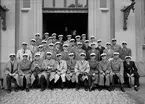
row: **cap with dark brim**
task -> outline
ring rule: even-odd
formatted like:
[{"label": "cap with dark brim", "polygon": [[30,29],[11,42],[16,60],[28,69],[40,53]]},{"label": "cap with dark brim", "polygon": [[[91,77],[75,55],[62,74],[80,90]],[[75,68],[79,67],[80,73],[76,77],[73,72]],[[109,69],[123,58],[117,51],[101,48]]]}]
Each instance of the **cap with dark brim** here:
[{"label": "cap with dark brim", "polygon": [[80,56],[86,56],[86,54],[84,53],[80,53]]},{"label": "cap with dark brim", "polygon": [[74,53],[70,53],[67,55],[71,56],[74,56]]},{"label": "cap with dark brim", "polygon": [[36,40],[35,39],[31,39],[31,42],[36,42]]},{"label": "cap with dark brim", "polygon": [[131,59],[131,56],[125,56],[125,59]]},{"label": "cap with dark brim", "polygon": [[119,55],[119,52],[114,52],[113,55]]},{"label": "cap with dark brim", "polygon": [[23,57],[26,56],[28,57],[28,54],[23,54]]},{"label": "cap with dark brim", "polygon": [[91,53],[90,56],[96,56],[96,54],[95,53]]},{"label": "cap with dark brim", "polygon": [[112,40],[113,41],[117,41],[114,37]]},{"label": "cap with dark brim", "polygon": [[102,53],[101,56],[101,57],[106,56],[108,55],[106,53]]},{"label": "cap with dark brim", "polygon": [[58,56],[56,57],[61,56],[63,55],[60,53],[55,55]]},{"label": "cap with dark brim", "polygon": [[11,53],[9,56],[11,57],[12,56],[16,56],[15,53]]},{"label": "cap with dark brim", "polygon": [[52,52],[47,52],[46,55],[52,55]]},{"label": "cap with dark brim", "polygon": [[101,40],[100,38],[97,42],[98,43],[103,41]]}]

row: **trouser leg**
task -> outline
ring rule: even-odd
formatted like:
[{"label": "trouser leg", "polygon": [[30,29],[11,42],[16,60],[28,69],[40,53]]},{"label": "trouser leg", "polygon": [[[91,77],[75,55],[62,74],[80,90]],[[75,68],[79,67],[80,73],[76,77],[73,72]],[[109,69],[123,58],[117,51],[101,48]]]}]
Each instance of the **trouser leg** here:
[{"label": "trouser leg", "polygon": [[108,73],[105,77],[105,84],[106,86],[110,86],[110,75]]},{"label": "trouser leg", "polygon": [[45,89],[45,84],[44,86],[45,82],[45,78],[44,75],[41,75],[40,79],[40,83],[41,89]]},{"label": "trouser leg", "polygon": [[101,74],[99,76],[99,84],[100,86],[104,86],[104,76],[105,75]]},{"label": "trouser leg", "polygon": [[7,88],[7,90],[11,90],[11,76],[8,75],[6,78]]},{"label": "trouser leg", "polygon": [[77,81],[78,80],[76,84],[76,89],[78,90],[80,87],[81,80],[82,76],[80,73],[77,77]]},{"label": "trouser leg", "polygon": [[136,74],[134,76],[134,85],[138,87],[139,87],[139,76],[140,75]]}]

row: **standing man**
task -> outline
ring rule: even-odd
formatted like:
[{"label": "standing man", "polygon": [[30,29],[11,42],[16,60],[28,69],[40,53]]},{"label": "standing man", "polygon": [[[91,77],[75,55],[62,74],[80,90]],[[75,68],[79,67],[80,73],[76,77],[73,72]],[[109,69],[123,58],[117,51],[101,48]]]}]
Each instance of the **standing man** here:
[{"label": "standing man", "polygon": [[21,49],[17,51],[17,56],[16,57],[18,61],[19,61],[23,60],[23,56],[24,54],[28,54],[28,58],[27,56],[28,60],[32,61],[32,54],[30,50],[28,49],[27,48],[27,43],[25,42],[22,43],[22,48]]},{"label": "standing man", "polygon": [[80,53],[85,53],[85,50],[82,49],[83,44],[81,42],[77,42],[77,49],[75,51],[75,58],[76,60],[80,60],[81,58],[80,57]]},{"label": "standing man", "polygon": [[63,37],[63,35],[58,35],[58,42],[62,43],[61,44],[61,48],[64,42]]},{"label": "standing man", "polygon": [[72,37],[72,35],[67,35],[67,40],[63,43],[65,44],[69,44]]},{"label": "standing man", "polygon": [[56,59],[56,52],[55,47],[53,43],[50,43],[48,46],[48,50],[47,48],[46,53],[49,52],[53,53],[52,54],[52,58],[55,59]]},{"label": "standing man", "polygon": [[131,61],[131,56],[126,56],[125,59],[124,63],[123,61],[124,69],[124,76],[125,84],[127,84],[130,89],[131,87],[131,80],[134,79],[134,90],[137,91],[139,90],[138,86],[139,88],[139,77],[140,77],[138,73],[138,69],[137,69],[134,61]]},{"label": "standing man", "polygon": [[98,49],[100,53],[101,54],[102,54],[105,48],[106,47],[103,47],[101,43],[102,43],[102,40],[98,39],[100,40],[97,41],[98,45],[96,49]]},{"label": "standing man", "polygon": [[95,39],[95,36],[91,36],[90,38],[90,42],[89,45],[90,47],[92,43],[95,43],[95,48],[97,48],[97,43]]},{"label": "standing man", "polygon": [[89,50],[91,50],[91,47],[89,45],[89,40],[85,40],[85,42],[82,48],[84,51],[85,49],[86,55],[86,60],[88,60],[90,55],[89,54]]},{"label": "standing man", "polygon": [[19,80],[18,77],[18,62],[16,61],[16,57],[14,53],[13,53],[9,55],[10,59],[6,64],[5,72],[5,76],[4,80],[5,84],[3,85],[5,85],[5,89],[7,89],[8,93],[10,93],[12,89],[11,86],[12,81],[15,85],[15,90],[17,93],[18,89]]},{"label": "standing man", "polygon": [[48,48],[47,41],[43,40],[42,41],[43,49],[44,53]]},{"label": "standing man", "polygon": [[41,45],[42,39],[40,39],[40,34],[38,33],[35,34],[36,46],[37,46]]},{"label": "standing man", "polygon": [[69,50],[72,52],[75,52],[77,48],[75,43],[75,39],[71,39],[70,42],[69,46]]},{"label": "standing man", "polygon": [[107,59],[110,60],[114,57],[113,56],[114,50],[111,49],[111,43],[107,42],[106,45],[106,49],[102,52],[107,54]]},{"label": "standing man", "polygon": [[121,46],[117,44],[117,40],[116,39],[112,39],[112,50],[114,50],[114,52],[119,52],[119,54],[121,50]]},{"label": "standing man", "polygon": [[[96,61],[100,61],[100,54],[99,50],[96,49],[96,47],[95,43],[91,43],[91,50],[88,51],[89,55],[92,53],[95,53],[96,55]],[[89,58],[90,60],[90,55]]]},{"label": "standing man", "polygon": [[102,59],[99,63],[99,86],[100,86],[99,90],[101,90],[103,86],[106,86],[109,92],[110,90],[110,77],[111,67],[109,61],[107,60],[106,53],[102,53],[101,55]]},{"label": "standing man", "polygon": [[45,33],[44,34],[44,40],[47,41],[49,36],[49,33],[47,32]]},{"label": "standing man", "polygon": [[40,55],[40,59],[43,60],[45,59],[45,53],[43,47],[43,45],[39,45],[38,48],[38,52],[35,53],[41,54]]},{"label": "standing man", "polygon": [[82,40],[81,41],[83,44],[83,46],[86,40],[86,34],[82,34]]},{"label": "standing man", "polygon": [[120,87],[122,92],[125,92],[123,85],[124,81],[124,77],[123,74],[124,76],[123,72],[124,72],[123,62],[119,57],[119,53],[118,52],[114,52],[114,56],[112,60],[110,61],[111,69],[112,69],[110,75],[111,79],[111,83],[114,90],[115,86],[115,80],[116,82],[118,78],[119,79]]},{"label": "standing man", "polygon": [[61,52],[62,56],[62,60],[66,60],[65,61],[69,60],[69,58],[68,54],[70,53],[69,46],[68,44],[63,44],[63,51]]},{"label": "standing man", "polygon": [[81,42],[81,37],[82,36],[78,35],[74,38],[76,39],[76,43],[79,42]]},{"label": "standing man", "polygon": [[127,48],[127,42],[123,41],[122,44],[122,48],[120,52],[120,58],[123,60],[125,60],[126,55],[127,56],[131,56],[131,49],[129,48]]},{"label": "standing man", "polygon": [[31,69],[30,71],[31,66],[31,62],[32,61],[28,60],[28,54],[23,54],[23,59],[24,60],[20,61],[18,69],[19,76],[20,78],[20,82],[21,84],[19,85],[23,86],[23,90],[24,89],[26,88],[26,92],[29,92],[29,88],[31,83],[30,80],[31,82]]},{"label": "standing man", "polygon": [[54,45],[57,41],[56,36],[58,35],[55,33],[52,34],[53,41]]},{"label": "standing man", "polygon": [[66,82],[66,74],[67,68],[67,64],[65,60],[62,60],[62,54],[60,53],[55,56],[57,56],[56,69],[55,79],[54,83],[56,83],[61,77],[61,87],[63,90],[64,86],[64,82]]},{"label": "standing man", "polygon": [[90,70],[89,62],[85,60],[86,54],[84,53],[80,53],[80,60],[77,61],[75,66],[76,80],[76,90],[79,90],[81,82],[83,82],[86,92],[89,88],[90,78],[89,74]]},{"label": "standing man", "polygon": [[32,55],[32,58],[34,58],[34,55],[38,48],[35,44],[36,40],[35,39],[31,39],[30,46],[27,48],[31,51]]}]

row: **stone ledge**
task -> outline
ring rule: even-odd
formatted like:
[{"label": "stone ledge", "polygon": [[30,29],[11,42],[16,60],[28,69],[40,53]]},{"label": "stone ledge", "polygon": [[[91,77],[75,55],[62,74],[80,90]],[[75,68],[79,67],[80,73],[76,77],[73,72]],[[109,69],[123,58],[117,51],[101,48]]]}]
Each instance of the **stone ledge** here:
[{"label": "stone ledge", "polygon": [[100,8],[101,12],[108,12],[109,10],[109,8]]},{"label": "stone ledge", "polygon": [[30,12],[28,11],[32,8],[22,8],[21,11],[24,12]]}]

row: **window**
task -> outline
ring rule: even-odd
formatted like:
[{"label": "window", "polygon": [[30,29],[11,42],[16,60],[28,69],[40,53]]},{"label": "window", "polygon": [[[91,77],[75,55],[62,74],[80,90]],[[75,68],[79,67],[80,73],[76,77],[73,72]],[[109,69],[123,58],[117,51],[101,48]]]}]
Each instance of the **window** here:
[{"label": "window", "polygon": [[55,0],[55,7],[62,8],[64,7],[64,0]]},{"label": "window", "polygon": [[78,0],[78,7],[88,7],[87,0]]},{"label": "window", "polygon": [[23,8],[30,8],[30,0],[23,0]]},{"label": "window", "polygon": [[67,0],[67,7],[76,7],[76,0]]},{"label": "window", "polygon": [[44,7],[45,8],[53,7],[53,2],[55,1],[51,0],[44,0],[44,5],[43,3]]},{"label": "window", "polygon": [[100,0],[100,8],[107,8],[107,0]]}]

